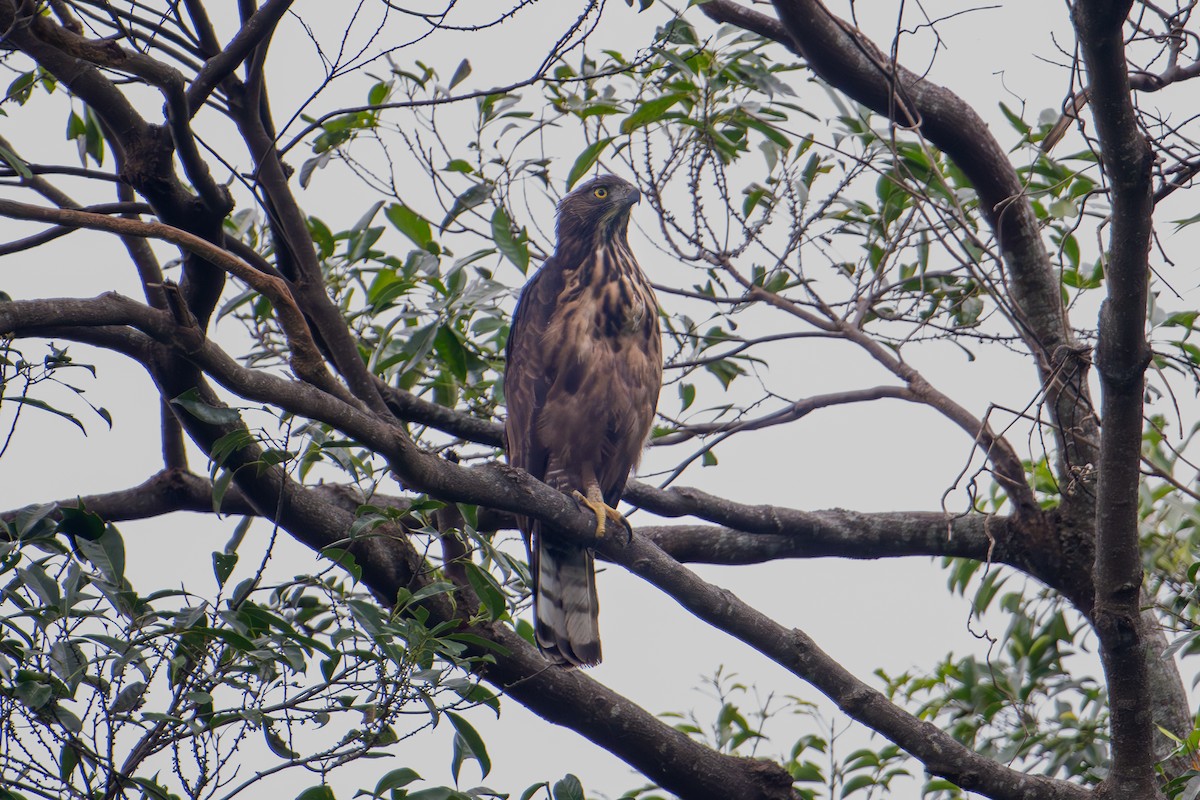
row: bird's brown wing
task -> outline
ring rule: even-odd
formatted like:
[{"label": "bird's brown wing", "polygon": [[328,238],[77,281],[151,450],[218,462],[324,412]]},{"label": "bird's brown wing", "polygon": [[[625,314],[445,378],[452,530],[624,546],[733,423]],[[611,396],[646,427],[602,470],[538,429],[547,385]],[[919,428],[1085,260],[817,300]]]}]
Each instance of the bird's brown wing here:
[{"label": "bird's brown wing", "polygon": [[[540,480],[545,478],[548,459],[548,450],[538,439],[538,418],[553,380],[546,364],[545,332],[562,286],[561,272],[552,258],[547,260],[523,289],[514,312],[506,348],[504,388],[507,413],[506,430],[508,463],[527,471]],[[528,537],[528,524],[521,524],[522,529]]]}]

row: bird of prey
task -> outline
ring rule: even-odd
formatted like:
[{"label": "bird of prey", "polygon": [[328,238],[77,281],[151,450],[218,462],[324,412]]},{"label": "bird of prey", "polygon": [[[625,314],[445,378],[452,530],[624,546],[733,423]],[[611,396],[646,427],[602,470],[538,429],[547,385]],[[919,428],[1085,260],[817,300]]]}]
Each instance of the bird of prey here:
[{"label": "bird of prey", "polygon": [[[563,198],[558,209],[556,250],[524,287],[515,310],[507,346],[504,389],[507,406],[506,438],[509,463],[575,498],[595,513],[597,538],[616,525],[629,525],[616,510],[631,469],[637,464],[651,428],[662,380],[662,355],[655,294],[629,248],[627,230],[631,208],[641,197],[635,186],[615,176],[602,176],[587,182]],[[536,641],[545,656],[568,666],[590,666],[601,662],[597,601],[592,550],[577,544],[560,542],[536,519],[520,517],[518,521],[528,548],[533,586]]]}]

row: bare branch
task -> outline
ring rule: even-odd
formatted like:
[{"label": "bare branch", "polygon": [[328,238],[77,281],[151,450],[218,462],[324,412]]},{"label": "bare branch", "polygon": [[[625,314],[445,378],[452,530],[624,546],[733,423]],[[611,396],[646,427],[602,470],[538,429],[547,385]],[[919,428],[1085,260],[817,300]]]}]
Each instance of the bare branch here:
[{"label": "bare branch", "polygon": [[771,413],[751,419],[722,423],[681,425],[679,430],[654,439],[652,445],[673,444],[693,438],[716,433],[729,434],[766,428],[795,421],[819,409],[841,405],[885,399],[898,399],[918,402],[912,392],[905,387],[893,386],[879,386],[866,389],[832,393],[801,399]]}]

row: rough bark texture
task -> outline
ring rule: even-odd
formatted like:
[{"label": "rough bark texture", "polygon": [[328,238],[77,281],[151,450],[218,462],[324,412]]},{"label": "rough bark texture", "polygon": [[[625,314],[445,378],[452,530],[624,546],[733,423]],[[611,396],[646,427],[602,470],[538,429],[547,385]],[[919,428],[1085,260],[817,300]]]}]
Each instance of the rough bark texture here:
[{"label": "rough bark texture", "polygon": [[1148,667],[1150,641],[1140,609],[1142,570],[1139,543],[1138,495],[1142,438],[1144,373],[1151,356],[1145,333],[1149,272],[1148,259],[1153,205],[1151,197],[1151,150],[1136,122],[1124,53],[1123,22],[1133,4],[1081,1],[1072,10],[1088,73],[1095,128],[1100,142],[1102,163],[1111,189],[1112,216],[1107,273],[1107,297],[1101,310],[1097,363],[1101,386],[1103,422],[1097,494],[1094,626],[1098,635],[1111,708],[1112,770],[1098,793],[1103,798],[1147,798],[1160,796],[1155,779],[1154,721]]}]

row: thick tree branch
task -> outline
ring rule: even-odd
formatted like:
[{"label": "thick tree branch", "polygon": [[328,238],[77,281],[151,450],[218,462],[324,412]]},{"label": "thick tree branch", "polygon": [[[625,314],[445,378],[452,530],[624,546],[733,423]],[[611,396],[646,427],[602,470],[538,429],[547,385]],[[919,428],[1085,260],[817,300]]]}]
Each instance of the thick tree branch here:
[{"label": "thick tree branch", "polygon": [[[791,512],[803,515],[805,524],[786,524],[779,533],[751,533],[733,528],[702,525],[640,526],[635,531],[678,562],[731,565],[761,563],[782,559],[837,557],[855,559],[879,559],[911,556],[968,558],[980,561],[1006,562],[1010,520],[976,515],[954,518],[931,512],[862,514],[838,509],[812,512]],[[779,509],[788,516],[789,509]]]},{"label": "thick tree branch", "polygon": [[1094,621],[1109,692],[1112,718],[1112,769],[1100,794],[1114,798],[1147,798],[1159,796],[1155,778],[1154,720],[1149,695],[1147,639],[1139,606],[1142,584],[1138,506],[1142,436],[1144,372],[1152,357],[1145,333],[1152,209],[1151,184],[1152,151],[1139,128],[1132,101],[1125,56],[1123,26],[1132,2],[1116,3],[1079,0],[1072,13],[1089,76],[1094,122],[1100,143],[1102,164],[1111,189],[1112,213],[1106,279],[1107,296],[1101,311],[1097,358],[1102,397],[1101,455],[1098,466]]},{"label": "thick tree branch", "polygon": [[[169,513],[184,511],[214,513],[212,483],[208,479],[185,471],[168,469],[155,474],[136,487],[98,494],[66,498],[53,502],[59,508],[71,508],[82,507],[97,514],[109,522],[152,519]],[[220,513],[257,516],[257,512],[236,486],[231,486],[222,499]],[[21,509],[0,510],[0,520],[11,522]]]},{"label": "thick tree branch", "polygon": [[[778,531],[753,533],[728,527],[704,525],[658,525],[637,527],[636,532],[680,563],[739,565],[786,559],[829,557],[872,559],[912,556],[969,558],[981,561],[1006,562],[1011,519],[976,515],[952,518],[937,512],[885,513],[867,514],[842,510],[800,512],[789,509],[771,509]],[[78,503],[112,522],[147,519],[178,511],[247,515],[258,515],[234,485],[224,494],[219,509],[214,508],[212,481],[181,469],[167,468],[133,488],[55,501],[58,507],[73,507]],[[305,488],[350,513],[367,501],[353,485],[323,483]],[[482,531],[516,528],[512,514],[481,508],[477,528]],[[412,498],[375,494],[370,499],[371,505],[406,510]],[[12,520],[20,509],[0,510],[0,519]]]},{"label": "thick tree branch", "polygon": [[[78,226],[57,225],[33,235],[8,242],[0,243],[0,256],[2,256],[33,249],[78,230]],[[79,209],[86,212],[96,214],[113,214],[150,213],[150,207],[143,203],[127,202],[97,204]]]}]

